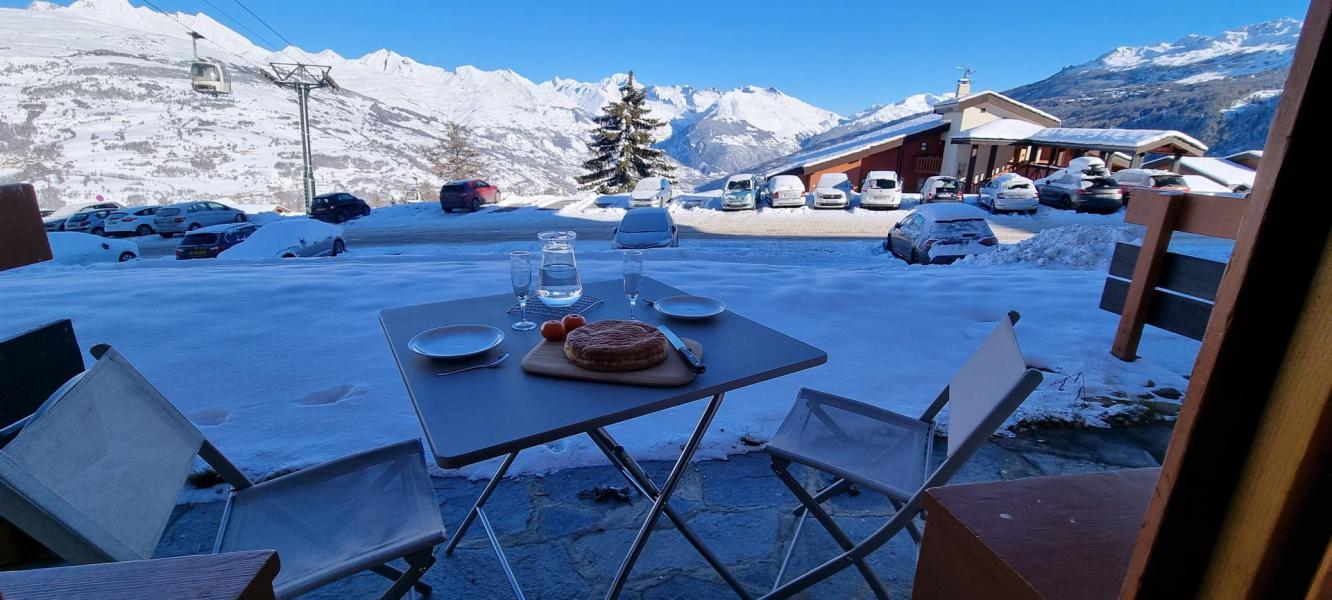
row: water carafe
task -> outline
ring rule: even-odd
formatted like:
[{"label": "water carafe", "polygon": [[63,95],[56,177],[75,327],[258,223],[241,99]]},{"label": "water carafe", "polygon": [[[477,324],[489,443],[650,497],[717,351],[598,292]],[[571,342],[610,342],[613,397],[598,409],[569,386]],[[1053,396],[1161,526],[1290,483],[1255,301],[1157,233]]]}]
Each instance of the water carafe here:
[{"label": "water carafe", "polygon": [[570,231],[549,231],[538,234],[539,238],[543,243],[541,264],[538,277],[537,296],[545,305],[553,307],[567,307],[577,302],[582,295],[582,286],[575,258],[573,244],[577,233]]}]

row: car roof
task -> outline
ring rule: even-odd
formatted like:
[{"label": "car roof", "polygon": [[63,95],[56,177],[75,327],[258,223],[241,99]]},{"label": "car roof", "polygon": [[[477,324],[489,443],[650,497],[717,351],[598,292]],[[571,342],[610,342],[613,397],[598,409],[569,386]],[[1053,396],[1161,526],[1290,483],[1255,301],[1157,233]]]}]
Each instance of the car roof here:
[{"label": "car roof", "polygon": [[913,212],[935,222],[940,222],[964,220],[985,220],[985,214],[973,206],[959,203],[943,203],[941,204],[927,204],[916,207]]},{"label": "car roof", "polygon": [[635,208],[627,211],[622,219],[628,218],[632,215],[645,215],[661,214],[669,218],[669,212],[667,209],[660,207],[643,207],[639,208]]},{"label": "car roof", "polygon": [[1031,181],[1030,179],[1015,172],[1006,172],[996,176],[990,181],[995,182],[1014,180]]},{"label": "car roof", "polygon": [[840,181],[845,180],[849,180],[846,173],[838,172],[834,172],[832,173],[825,173],[819,176],[818,182],[822,182],[826,179]]},{"label": "car roof", "polygon": [[898,178],[898,174],[894,171],[890,170],[877,170],[868,172],[866,176],[867,179],[872,178],[890,178],[895,180]]},{"label": "car roof", "polygon": [[343,194],[344,192],[330,192],[314,196],[314,198],[326,198]]},{"label": "car roof", "polygon": [[252,226],[252,224],[246,222],[244,223],[228,223],[199,228],[189,233],[221,233],[233,229],[248,226]]},{"label": "car roof", "polygon": [[734,174],[728,177],[728,181],[740,179],[749,179],[757,177],[753,174],[747,173],[737,173],[739,174]]}]

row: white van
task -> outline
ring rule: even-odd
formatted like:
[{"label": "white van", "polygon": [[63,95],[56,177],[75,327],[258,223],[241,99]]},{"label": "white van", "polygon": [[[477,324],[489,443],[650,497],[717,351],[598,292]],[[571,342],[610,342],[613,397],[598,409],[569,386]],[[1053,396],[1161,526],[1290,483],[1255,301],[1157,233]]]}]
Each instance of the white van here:
[{"label": "white van", "polygon": [[860,188],[860,207],[865,208],[879,208],[898,209],[901,205],[901,192],[899,179],[896,171],[871,171],[866,174]]},{"label": "white van", "polygon": [[804,182],[796,175],[778,175],[768,179],[765,189],[769,205],[774,208],[783,207],[801,207],[806,206]]},{"label": "white van", "polygon": [[846,173],[824,173],[817,181],[813,194],[813,208],[847,208],[849,204],[849,193],[850,184]]}]

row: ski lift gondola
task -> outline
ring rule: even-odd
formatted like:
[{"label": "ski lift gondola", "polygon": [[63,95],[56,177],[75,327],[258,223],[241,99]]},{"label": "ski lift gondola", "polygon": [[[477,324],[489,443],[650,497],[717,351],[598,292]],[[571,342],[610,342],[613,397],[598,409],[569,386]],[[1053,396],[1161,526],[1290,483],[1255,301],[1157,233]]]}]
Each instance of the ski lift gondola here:
[{"label": "ski lift gondola", "polygon": [[196,32],[190,31],[194,47],[194,58],[190,71],[193,91],[215,95],[231,93],[231,84],[228,72],[220,62],[210,59],[199,57],[197,49],[197,40],[204,38]]}]

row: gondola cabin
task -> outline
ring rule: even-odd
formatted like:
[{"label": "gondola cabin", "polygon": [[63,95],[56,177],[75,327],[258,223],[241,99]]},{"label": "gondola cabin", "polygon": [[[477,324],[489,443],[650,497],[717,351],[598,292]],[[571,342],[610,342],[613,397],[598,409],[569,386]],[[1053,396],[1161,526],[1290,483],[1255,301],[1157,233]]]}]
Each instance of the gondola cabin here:
[{"label": "gondola cabin", "polygon": [[192,87],[197,92],[212,94],[231,94],[230,79],[228,73],[221,63],[206,59],[197,59],[192,63],[191,70]]}]

